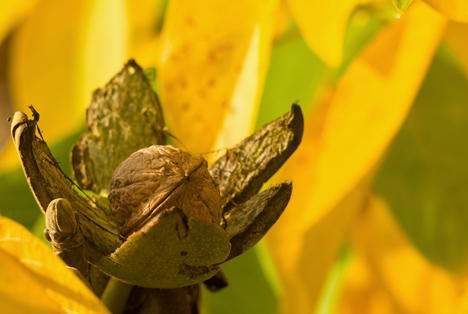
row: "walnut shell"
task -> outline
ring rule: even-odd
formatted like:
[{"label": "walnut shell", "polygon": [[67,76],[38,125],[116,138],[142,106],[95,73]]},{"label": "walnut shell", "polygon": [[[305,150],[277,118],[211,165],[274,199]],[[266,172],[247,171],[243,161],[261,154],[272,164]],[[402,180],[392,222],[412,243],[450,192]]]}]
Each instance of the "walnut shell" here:
[{"label": "walnut shell", "polygon": [[219,226],[221,218],[222,204],[219,188],[213,183],[213,179],[208,171],[206,160],[200,156],[193,156],[188,153],[169,145],[155,145],[136,151],[119,165],[115,171],[112,178],[109,197],[110,209],[120,228],[120,234],[125,237],[135,231],[139,230],[152,218],[164,210],[174,206],[181,209],[188,217],[193,217]]}]

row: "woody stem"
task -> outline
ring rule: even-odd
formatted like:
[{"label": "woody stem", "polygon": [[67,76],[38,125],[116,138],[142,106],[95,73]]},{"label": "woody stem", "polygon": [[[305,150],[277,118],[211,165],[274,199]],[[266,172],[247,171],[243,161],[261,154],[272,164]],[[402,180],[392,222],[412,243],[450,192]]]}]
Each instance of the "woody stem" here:
[{"label": "woody stem", "polygon": [[113,314],[120,314],[124,312],[127,301],[133,287],[133,285],[128,284],[121,281],[113,277],[111,277],[101,297],[101,299],[103,302]]}]

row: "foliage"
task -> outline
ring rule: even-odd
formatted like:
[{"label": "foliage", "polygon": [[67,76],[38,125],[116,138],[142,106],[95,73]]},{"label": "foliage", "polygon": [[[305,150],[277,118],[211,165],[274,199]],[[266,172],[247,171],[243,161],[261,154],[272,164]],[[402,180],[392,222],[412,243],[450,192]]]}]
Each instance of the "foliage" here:
[{"label": "foliage", "polygon": [[[41,114],[40,128],[64,168],[69,168],[69,150],[83,130],[85,113],[93,90],[105,84],[129,58],[135,58],[144,68],[156,68],[155,88],[159,91],[170,133],[178,139],[173,143],[213,160],[213,151],[232,146],[261,126],[286,112],[296,100],[305,111],[305,131],[302,145],[268,186],[292,178],[294,191],[288,208],[259,248],[227,263],[225,269],[232,285],[218,294],[203,293],[205,313],[308,313],[315,312],[348,313],[453,313],[466,310],[468,281],[464,272],[468,264],[466,197],[466,150],[463,141],[468,123],[467,90],[468,56],[468,4],[461,0],[432,1],[349,0],[339,1],[274,0],[221,2],[212,0],[94,1],[24,0],[0,4],[0,77],[1,121],[32,103]],[[0,131],[0,142],[4,144],[0,165],[0,214],[17,220],[42,238],[43,218],[26,184],[5,122]],[[12,304],[28,309],[31,301],[45,299],[42,285],[53,286],[51,281],[37,279],[24,265],[21,247],[0,247],[2,286],[11,285],[6,266],[16,274],[14,295],[30,294]],[[21,239],[31,239],[27,233],[6,218],[2,218],[2,244],[10,233]],[[60,263],[44,252],[27,258],[40,263]],[[63,312],[64,304],[44,304],[43,312]],[[0,298],[13,298],[3,289]]]}]

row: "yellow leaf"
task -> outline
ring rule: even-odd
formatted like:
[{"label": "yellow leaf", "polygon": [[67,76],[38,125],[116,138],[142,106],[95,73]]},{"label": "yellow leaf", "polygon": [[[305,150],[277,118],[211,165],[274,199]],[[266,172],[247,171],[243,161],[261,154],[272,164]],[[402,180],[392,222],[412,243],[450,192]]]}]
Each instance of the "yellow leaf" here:
[{"label": "yellow leaf", "polygon": [[[29,111],[26,107],[32,103],[41,115],[41,124],[50,127],[44,134],[46,140],[52,142],[77,131],[77,127],[85,123],[85,110],[91,99],[92,91],[106,83],[122,66],[126,60],[126,51],[127,39],[124,0],[114,1],[105,0],[93,1],[89,0],[68,2],[52,0],[39,2],[35,9],[13,35],[9,54],[8,81],[9,91],[16,110]],[[18,159],[11,145],[0,163],[4,167],[15,163]]]},{"label": "yellow leaf", "polygon": [[[451,273],[428,262],[409,242],[393,219],[391,214],[386,206],[379,198],[371,196],[364,213],[353,227],[353,243],[368,279],[367,283],[356,284],[356,278],[355,269],[350,269],[343,293],[341,308],[353,307],[359,300],[362,308],[370,310],[359,312],[364,314],[381,313],[382,308],[373,307],[368,305],[376,303],[376,299],[387,299],[393,308],[391,312],[440,314],[445,313],[463,313],[467,311],[468,294],[466,290],[468,286],[468,277]],[[362,295],[367,292],[367,298],[356,300],[356,296]],[[376,296],[373,291],[380,291]]]},{"label": "yellow leaf", "polygon": [[[273,27],[272,13],[276,5],[276,0],[264,1],[240,1],[222,2],[211,0],[196,1],[170,1],[161,40],[160,63],[158,68],[162,90],[162,101],[168,117],[171,133],[181,140],[188,150],[193,153],[212,151],[214,145],[226,147],[231,145],[252,131],[256,117],[256,109],[261,93],[268,59]],[[221,134],[216,138],[221,129]]]},{"label": "yellow leaf", "polygon": [[[306,128],[303,142],[288,164],[281,170],[280,179],[292,178],[294,185],[293,195],[288,209],[268,237],[270,247],[286,288],[285,305],[287,312],[307,312],[313,310],[324,279],[342,243],[343,237],[354,219],[372,171],[391,140],[402,124],[420,85],[445,26],[445,20],[424,4],[415,3],[402,20],[396,20],[380,32],[349,67],[330,98],[324,96],[324,101],[306,122]],[[288,289],[297,292],[289,294]]]},{"label": "yellow leaf", "polygon": [[2,266],[0,268],[0,283],[3,283],[0,287],[0,304],[2,304],[2,310],[6,313],[65,313],[57,304],[53,302],[47,294],[42,284],[36,280],[26,268],[12,255],[0,249],[0,261]]},{"label": "yellow leaf", "polygon": [[83,16],[83,23],[81,31],[79,32],[77,56],[79,59],[73,70],[77,70],[76,65],[80,71],[75,72],[78,85],[74,87],[81,93],[76,106],[81,114],[79,121],[84,121],[84,108],[87,108],[91,100],[92,92],[105,84],[121,69],[127,58],[128,28],[125,0],[105,0],[91,1],[87,0],[85,10]]},{"label": "yellow leaf", "polygon": [[364,256],[355,252],[353,252],[347,265],[344,276],[339,299],[336,305],[336,311],[333,313],[342,314],[352,314],[356,313],[365,314],[387,314],[400,313],[385,289],[378,281],[372,272]]},{"label": "yellow leaf", "polygon": [[446,16],[451,19],[458,22],[468,22],[468,1],[464,0],[423,0],[430,5],[438,11]]},{"label": "yellow leaf", "polygon": [[7,313],[24,313],[28,312],[41,313],[109,313],[107,309],[93,293],[77,276],[67,269],[65,264],[48,249],[40,240],[36,238],[27,230],[16,222],[4,217],[0,217],[0,265],[0,284],[1,288],[0,297],[3,312],[7,308],[15,309]]},{"label": "yellow leaf", "polygon": [[468,76],[468,47],[467,43],[468,33],[468,24],[462,23],[450,22],[444,35],[444,41],[455,55],[458,61],[462,67],[466,75]]},{"label": "yellow leaf", "polygon": [[311,165],[315,164],[320,150],[320,140],[324,126],[325,118],[330,106],[330,96],[324,96],[317,109],[306,119],[303,140],[300,147],[287,164],[281,169],[277,179],[282,180],[293,177],[293,194],[287,210],[283,214],[278,222],[267,235],[267,242],[269,246],[282,281],[284,293],[282,297],[282,306],[285,313],[309,313],[313,312],[317,304],[328,271],[332,266],[350,227],[363,205],[369,183],[369,178],[363,178],[361,182],[357,183],[355,188],[346,195],[333,208],[329,208],[314,224],[308,231],[299,230],[300,222],[306,211],[310,210],[307,201],[311,193],[310,184],[313,174]]},{"label": "yellow leaf", "polygon": [[13,28],[33,9],[37,2],[37,0],[22,0],[18,1],[3,1],[0,6],[0,41],[1,43],[4,39]]},{"label": "yellow leaf", "polygon": [[129,31],[129,39],[128,52],[129,58],[135,58],[140,66],[143,68],[154,67],[156,62],[155,57],[155,53],[157,46],[164,15],[164,10],[166,1],[162,0],[141,0],[137,1],[131,0],[126,0],[126,5],[128,17]]},{"label": "yellow leaf", "polygon": [[343,54],[343,44],[344,36],[349,17],[357,5],[366,2],[365,0],[343,0],[321,1],[299,0],[287,0],[288,6],[299,27],[304,38],[311,49],[325,62],[329,65],[335,67],[339,66],[342,60]]},{"label": "yellow leaf", "polygon": [[384,29],[380,33],[368,46],[342,77],[330,102],[329,109],[324,119],[316,163],[312,165],[314,172],[310,176],[309,188],[312,192],[308,199],[308,204],[313,210],[307,211],[302,219],[303,227],[307,228],[328,209],[332,207],[365,176],[373,169],[389,143],[400,127],[408,112],[432,58],[433,53],[439,42],[445,26],[445,20],[424,5],[415,5],[412,10],[407,12],[404,20],[398,20]]}]

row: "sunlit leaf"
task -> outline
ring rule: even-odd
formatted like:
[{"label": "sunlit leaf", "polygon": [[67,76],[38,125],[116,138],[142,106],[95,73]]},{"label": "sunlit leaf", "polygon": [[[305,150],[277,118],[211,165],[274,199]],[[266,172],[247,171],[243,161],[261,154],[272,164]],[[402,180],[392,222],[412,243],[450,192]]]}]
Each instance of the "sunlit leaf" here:
[{"label": "sunlit leaf", "polygon": [[0,290],[0,302],[2,305],[2,311],[9,313],[18,313],[18,311],[25,313],[64,313],[58,304],[52,302],[40,282],[32,276],[28,269],[23,266],[19,260],[12,255],[0,249],[0,259],[2,266],[0,269],[0,281],[2,284]]},{"label": "sunlit leaf", "polygon": [[156,50],[164,16],[164,10],[168,0],[142,0],[136,1],[130,0],[126,0],[126,9],[128,17],[129,35],[128,54],[129,58],[134,58],[142,68],[154,67],[156,62],[155,55]]},{"label": "sunlit leaf", "polygon": [[[127,34],[123,0],[115,1],[102,0],[98,1],[77,1],[70,3],[55,0],[39,2],[35,9],[13,35],[9,53],[11,59],[8,70],[8,84],[15,109],[25,111],[28,105],[33,104],[41,115],[41,124],[54,126],[54,131],[44,134],[48,141],[54,141],[75,130],[84,123],[84,114],[92,92],[96,87],[101,86],[115,73],[119,70],[126,60]],[[7,153],[3,155],[0,164],[4,167],[18,161],[10,145]]]},{"label": "sunlit leaf", "polygon": [[103,85],[108,82],[109,78],[119,71],[127,58],[128,28],[128,22],[126,12],[125,0],[106,0],[92,1],[88,0],[83,15],[82,23],[85,23],[78,34],[79,38],[77,44],[82,46],[77,48],[78,60],[77,64],[74,65],[80,67],[75,76],[78,84],[75,88],[80,92],[77,107],[78,111],[82,114],[90,101],[92,92],[98,87]]},{"label": "sunlit leaf", "polygon": [[408,7],[412,2],[414,0],[392,0],[392,2],[397,9],[399,14],[401,15],[405,13]]},{"label": "sunlit leaf", "polygon": [[[368,205],[364,213],[353,227],[353,244],[356,251],[357,257],[367,270],[350,268],[343,293],[343,301],[341,308],[347,308],[360,309],[359,313],[367,314],[376,313],[393,313],[397,312],[406,313],[461,313],[466,311],[466,306],[468,281],[466,277],[455,275],[429,263],[411,244],[397,225],[387,207],[379,198],[371,196],[368,201]],[[358,274],[354,273],[357,269]]]},{"label": "sunlit leaf", "polygon": [[452,270],[464,270],[468,264],[468,243],[460,239],[468,238],[468,215],[465,209],[468,201],[467,189],[468,189],[466,160],[468,159],[468,147],[465,143],[465,134],[468,134],[468,82],[466,78],[450,57],[445,50],[439,50],[413,107],[405,123],[393,142],[383,163],[375,184],[376,190],[389,204],[398,221],[413,243],[433,262]]},{"label": "sunlit leaf", "polygon": [[321,81],[325,76],[327,68],[321,60],[310,50],[305,42],[302,38],[298,37],[284,42],[280,41],[274,45],[271,56],[271,60],[268,74],[265,83],[265,91],[263,94],[257,124],[257,129],[287,112],[290,108],[292,103],[298,102],[304,112],[307,112],[308,106],[312,104]]},{"label": "sunlit leaf", "polygon": [[[392,24],[379,33],[378,37],[374,39],[355,62],[351,65],[338,85],[325,115],[321,131],[316,163],[310,167],[316,171],[310,174],[309,188],[315,191],[309,197],[310,210],[304,213],[303,225],[307,227],[328,208],[330,208],[372,169],[403,122],[421,83],[432,57],[432,53],[437,45],[445,25],[444,21],[425,6],[421,5],[408,12],[406,20]],[[424,25],[418,24],[424,20]]]},{"label": "sunlit leaf", "polygon": [[313,51],[329,65],[335,67],[341,63],[343,54],[343,44],[344,36],[349,17],[357,5],[368,1],[362,0],[347,0],[319,1],[297,0],[287,0],[288,6],[299,27],[304,38]]},{"label": "sunlit leaf", "polygon": [[296,305],[300,308],[312,309],[322,283],[319,278],[323,279],[341,245],[343,236],[353,219],[368,177],[405,118],[431,59],[433,52],[439,41],[445,25],[444,19],[424,5],[415,5],[402,20],[397,20],[382,31],[364,50],[359,58],[350,65],[330,99],[324,99],[324,103],[305,123],[306,128],[303,143],[281,174],[281,179],[287,177],[293,180],[293,195],[289,206],[282,218],[271,232],[270,245],[287,291],[295,287],[296,291],[308,290],[307,299],[303,293],[289,294],[285,297],[289,305],[285,307],[292,313],[298,310],[288,306]]},{"label": "sunlit leaf", "polygon": [[21,22],[26,15],[33,9],[37,2],[37,0],[23,0],[19,1],[6,1],[2,2],[1,6],[0,15],[0,42],[2,42],[7,35],[17,24]]},{"label": "sunlit leaf", "polygon": [[221,2],[212,0],[196,1],[170,1],[161,40],[162,46],[160,56],[159,72],[162,89],[162,102],[167,114],[171,133],[181,140],[188,150],[194,153],[211,151],[214,145],[218,147],[229,147],[250,133],[254,126],[256,115],[256,107],[260,98],[269,55],[270,43],[273,31],[272,13],[277,1],[247,1]]},{"label": "sunlit leaf", "polygon": [[438,11],[454,21],[463,22],[468,22],[468,2],[465,0],[423,0],[430,5]]},{"label": "sunlit leaf", "polygon": [[468,24],[464,23],[450,22],[444,35],[444,41],[453,54],[455,58],[459,63],[464,70],[466,78],[468,76],[468,47],[467,43],[466,38],[468,38]]},{"label": "sunlit leaf", "polygon": [[2,267],[0,267],[0,277],[2,290],[0,296],[2,311],[9,308],[14,310],[5,312],[18,313],[24,312],[51,313],[109,313],[107,309],[85,284],[74,274],[66,268],[65,264],[48,249],[41,241],[36,238],[23,227],[7,218],[0,217],[0,258]]}]

